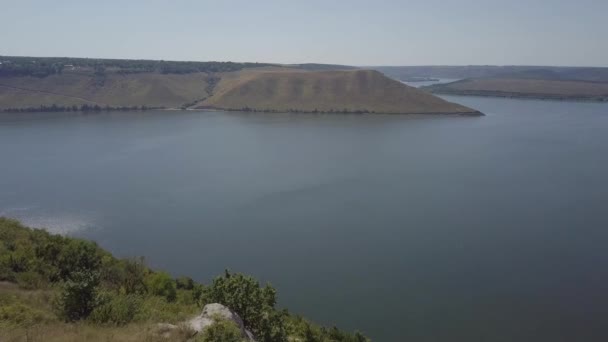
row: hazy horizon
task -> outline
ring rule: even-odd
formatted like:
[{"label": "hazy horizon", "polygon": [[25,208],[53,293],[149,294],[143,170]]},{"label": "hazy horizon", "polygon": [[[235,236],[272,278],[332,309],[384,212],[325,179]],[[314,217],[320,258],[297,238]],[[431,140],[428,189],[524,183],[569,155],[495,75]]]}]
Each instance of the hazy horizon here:
[{"label": "hazy horizon", "polygon": [[275,0],[254,3],[241,0],[227,2],[191,1],[168,2],[159,0],[120,2],[116,0],[101,2],[61,0],[52,2],[26,0],[17,3],[0,0],[3,9],[0,15],[0,55],[21,56],[60,56],[98,58],[210,61],[260,62],[290,64],[303,63],[320,63],[364,66],[443,65],[531,65],[608,67],[608,49],[600,32],[608,32],[608,22],[603,19],[608,7],[606,1],[584,0],[574,3],[563,1],[529,1],[517,0],[509,2],[472,0],[458,1],[379,1],[373,4],[362,1],[352,1],[347,4],[327,3],[315,0],[304,3],[287,3]]}]

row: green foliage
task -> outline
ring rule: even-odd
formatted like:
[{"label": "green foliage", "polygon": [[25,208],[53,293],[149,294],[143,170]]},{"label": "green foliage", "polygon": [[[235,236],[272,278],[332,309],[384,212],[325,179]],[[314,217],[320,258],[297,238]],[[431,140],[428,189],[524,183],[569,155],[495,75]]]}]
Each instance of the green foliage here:
[{"label": "green foliage", "polygon": [[246,340],[242,337],[242,333],[238,326],[233,322],[228,320],[222,319],[216,319],[214,324],[205,329],[201,335],[197,337],[196,342],[242,342]]},{"label": "green foliage", "polygon": [[27,271],[22,273],[17,273],[15,278],[17,283],[21,288],[30,290],[46,288],[48,285],[48,279],[44,275],[34,271]]},{"label": "green foliage", "polygon": [[146,279],[146,286],[149,293],[153,295],[164,297],[167,301],[171,302],[176,299],[176,286],[174,281],[167,273],[163,272],[157,272],[149,275]]},{"label": "green foliage", "polygon": [[36,229],[30,230],[20,225],[17,221],[0,218],[0,274],[1,280],[16,281],[25,277],[30,279],[40,285],[46,281],[55,282],[69,279],[73,272],[92,272],[98,270],[101,264],[101,257],[104,252],[93,242],[53,235],[43,230]]},{"label": "green foliage", "polygon": [[67,321],[74,321],[87,318],[94,309],[96,305],[97,286],[99,282],[98,275],[92,272],[84,272],[80,271],[71,273],[71,278],[63,284],[58,298],[57,305],[58,312],[60,317]]},{"label": "green foliage", "polygon": [[[184,276],[176,280],[163,272],[152,272],[145,264],[143,258],[120,260],[99,248],[95,243],[51,234],[43,230],[26,228],[17,221],[0,217],[0,280],[16,283],[23,289],[47,289],[42,291],[18,291],[37,294],[16,299],[0,291],[0,328],[3,323],[27,325],[31,322],[45,322],[53,319],[50,297],[55,297],[54,308],[58,317],[67,321],[86,319],[93,323],[119,325],[135,322],[182,322],[200,312],[200,305],[216,302],[223,304],[239,314],[245,325],[260,342],[280,342],[290,340],[330,342],[357,342],[368,341],[363,335],[345,333],[335,328],[326,329],[276,309],[276,290],[270,285],[262,286],[252,277],[227,272],[214,280],[210,286],[206,287]],[[232,338],[228,328],[219,324],[212,338]],[[28,297],[46,298],[42,300],[33,301]]]},{"label": "green foliage", "polygon": [[258,340],[263,341],[285,341],[287,337],[285,330],[283,319],[283,314],[279,313],[275,310],[276,298],[276,290],[269,285],[263,287],[252,277],[241,274],[232,274],[226,270],[224,276],[215,278],[212,284],[205,293],[204,300],[209,303],[214,302],[220,303],[228,307],[237,313],[243,320],[246,327],[251,330]]},{"label": "green foliage", "polygon": [[188,277],[183,276],[176,279],[176,283],[177,289],[181,289],[192,290],[194,286],[194,282],[193,279]]},{"label": "green foliage", "polygon": [[118,294],[111,292],[100,292],[96,299],[96,306],[89,316],[89,320],[96,323],[101,323],[117,325],[123,325],[132,321],[139,312],[141,307],[142,299],[139,295],[131,294]]},{"label": "green foliage", "polygon": [[286,325],[290,336],[295,337],[303,341],[310,342],[369,342],[370,340],[362,334],[358,332],[352,334],[344,332],[334,327],[329,329],[313,324],[299,316],[286,316]]},{"label": "green foliage", "polygon": [[14,302],[16,303],[4,304],[0,305],[0,322],[4,322],[12,325],[29,326],[50,321],[53,319],[45,312],[19,302]]},{"label": "green foliage", "polygon": [[103,257],[101,269],[101,280],[104,286],[118,291],[119,290],[129,294],[145,294],[147,291],[145,281],[146,276],[149,272],[143,258],[124,259],[118,260],[108,255]]},{"label": "green foliage", "polygon": [[127,74],[147,72],[157,72],[167,74],[180,74],[200,72],[207,72],[207,73],[236,71],[244,68],[253,67],[271,66],[273,64],[251,63],[217,62],[160,61],[150,60],[101,59],[57,57],[32,57],[0,56],[0,77],[15,76],[25,76],[46,77],[50,75],[59,74],[77,68],[79,72],[88,71],[102,77],[111,69],[120,74]]},{"label": "green foliage", "polygon": [[71,279],[72,274],[80,272],[90,272],[98,270],[101,264],[101,254],[99,248],[95,243],[88,241],[73,239],[68,239],[56,259],[55,263],[59,270],[59,276],[61,280]]},{"label": "green foliage", "polygon": [[153,296],[144,296],[139,310],[134,319],[135,321],[162,322],[177,324],[191,318],[200,313],[200,309],[197,305],[191,304],[184,304],[177,301],[171,302],[166,301],[163,297]]}]

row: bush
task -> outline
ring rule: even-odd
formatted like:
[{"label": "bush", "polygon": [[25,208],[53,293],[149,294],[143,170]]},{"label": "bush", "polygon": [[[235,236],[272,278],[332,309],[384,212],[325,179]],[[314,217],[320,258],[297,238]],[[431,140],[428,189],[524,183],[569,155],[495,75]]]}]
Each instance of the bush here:
[{"label": "bush", "polygon": [[369,342],[370,340],[359,332],[355,332],[354,334],[348,333],[341,331],[335,327],[328,329],[313,324],[299,316],[287,316],[287,322],[289,335],[295,337],[294,339],[296,339],[308,342],[325,342],[329,341],[336,342]]},{"label": "bush", "polygon": [[223,319],[216,319],[215,323],[205,329],[201,335],[195,340],[198,342],[241,342],[245,341],[242,336],[242,333],[240,329],[234,322]]},{"label": "bush", "polygon": [[176,286],[174,281],[167,273],[163,272],[157,272],[149,275],[146,280],[146,285],[148,292],[153,295],[160,296],[164,297],[167,301],[171,302],[176,299]]},{"label": "bush", "polygon": [[261,287],[259,283],[251,277],[240,274],[232,274],[226,271],[224,276],[216,278],[206,292],[203,299],[208,303],[216,302],[224,305],[235,311],[243,320],[245,325],[256,337],[259,341],[268,342],[286,341],[287,337],[286,335],[283,314],[277,312],[274,308],[276,301],[276,290],[269,285]]},{"label": "bush", "polygon": [[63,284],[56,304],[58,310],[59,316],[68,321],[74,321],[87,318],[96,306],[96,298],[97,286],[99,282],[97,274],[90,272],[74,272],[71,279],[67,281]]},{"label": "bush", "polygon": [[62,280],[69,279],[73,272],[92,272],[98,270],[101,264],[101,257],[99,249],[95,243],[87,241],[74,239],[70,239],[57,257],[56,262],[59,268],[59,275]]},{"label": "bush", "polygon": [[134,320],[138,321],[165,322],[175,324],[191,318],[195,315],[200,314],[200,309],[195,305],[186,305],[178,303],[177,301],[171,302],[166,301],[163,297],[153,296],[142,297],[142,302],[139,310]]},{"label": "bush", "polygon": [[101,272],[101,278],[104,286],[116,290],[124,291],[127,294],[146,294],[146,289],[145,278],[148,271],[147,267],[145,265],[143,258],[136,258],[132,259],[118,260],[109,255],[107,255],[102,258]]},{"label": "bush", "polygon": [[32,271],[28,271],[23,273],[18,273],[16,276],[16,281],[20,288],[31,290],[36,289],[41,289],[46,287],[48,283],[46,277],[37,272]]},{"label": "bush", "polygon": [[194,286],[194,282],[192,278],[186,277],[180,277],[176,279],[176,283],[177,289],[179,289],[192,290]]},{"label": "bush", "polygon": [[96,299],[96,304],[94,309],[90,314],[89,318],[92,322],[99,323],[119,325],[123,325],[132,321],[139,312],[142,300],[138,295],[130,294],[117,294],[110,292],[103,292],[98,295]]},{"label": "bush", "polygon": [[17,302],[13,303],[0,305],[0,322],[6,322],[10,324],[27,327],[36,324],[44,323],[53,319],[48,314],[43,311],[27,306],[22,303]]}]

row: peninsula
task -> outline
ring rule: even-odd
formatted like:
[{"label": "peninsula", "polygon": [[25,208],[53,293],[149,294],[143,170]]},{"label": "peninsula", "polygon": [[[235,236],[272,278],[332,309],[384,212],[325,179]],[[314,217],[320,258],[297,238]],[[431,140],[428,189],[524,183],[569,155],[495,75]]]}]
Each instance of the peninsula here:
[{"label": "peninsula", "polygon": [[256,63],[208,62],[175,62],[140,60],[116,60],[68,58],[0,57],[0,111],[63,111],[161,108],[166,109],[205,109],[271,112],[349,113],[431,114],[482,115],[478,111],[458,104],[451,103],[428,93],[403,84],[376,71],[344,66],[316,64],[283,65]]}]

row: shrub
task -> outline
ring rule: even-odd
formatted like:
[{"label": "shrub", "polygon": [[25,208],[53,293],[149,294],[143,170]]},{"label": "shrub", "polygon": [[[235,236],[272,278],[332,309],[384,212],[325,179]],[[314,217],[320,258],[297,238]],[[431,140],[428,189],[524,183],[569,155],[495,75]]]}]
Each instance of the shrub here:
[{"label": "shrub", "polygon": [[193,291],[189,290],[177,290],[176,303],[180,304],[181,305],[193,305],[197,304],[193,294]]},{"label": "shrub", "polygon": [[101,264],[101,258],[99,249],[95,243],[87,241],[74,239],[70,239],[66,244],[57,257],[56,262],[59,268],[59,275],[62,280],[69,279],[73,272],[92,272],[98,270]]},{"label": "shrub", "polygon": [[27,327],[33,325],[53,320],[48,314],[43,311],[25,305],[22,303],[16,302],[14,303],[0,305],[0,322],[6,322],[15,325],[23,326]]},{"label": "shrub", "polygon": [[142,297],[142,302],[139,310],[134,320],[139,321],[164,322],[175,324],[188,319],[197,314],[200,314],[200,309],[195,305],[186,305],[178,303],[177,301],[171,302],[166,301],[163,297],[153,296],[149,296],[145,297]]},{"label": "shrub", "polygon": [[149,275],[146,280],[146,286],[150,294],[164,297],[167,301],[171,302],[176,299],[176,286],[174,281],[167,273],[163,272],[157,272]]},{"label": "shrub", "polygon": [[176,279],[176,283],[177,289],[179,289],[192,290],[194,286],[194,282],[192,278],[186,277],[180,277]]},{"label": "shrub", "polygon": [[222,319],[216,319],[215,323],[205,329],[201,335],[195,340],[198,342],[244,342],[240,328],[233,322],[228,320]]},{"label": "shrub", "polygon": [[125,274],[122,285],[127,293],[138,293],[142,294],[146,292],[145,276],[148,272],[148,268],[146,267],[145,262],[143,258],[136,258],[132,259],[121,260],[124,268]]},{"label": "shrub", "polygon": [[285,329],[283,314],[277,312],[274,308],[276,301],[276,290],[269,285],[262,287],[256,280],[251,277],[240,274],[232,274],[226,270],[225,275],[215,279],[210,287],[206,291],[204,300],[208,303],[215,302],[223,304],[236,312],[243,320],[246,327],[251,330],[258,340],[268,342],[284,341],[287,339]]},{"label": "shrub", "polygon": [[18,273],[16,276],[16,280],[20,288],[31,290],[45,288],[47,285],[47,279],[41,274],[37,272],[32,271],[28,271],[23,273]]},{"label": "shrub", "polygon": [[95,323],[108,323],[116,325],[123,325],[132,321],[139,312],[141,304],[141,299],[138,295],[130,294],[117,294],[110,292],[102,292],[97,296],[95,307],[88,318]]},{"label": "shrub", "polygon": [[145,276],[149,272],[144,262],[143,258],[139,258],[118,260],[109,255],[102,256],[101,269],[101,279],[105,287],[123,291],[128,294],[146,294]]},{"label": "shrub", "polygon": [[96,306],[96,294],[97,286],[99,282],[97,274],[90,272],[81,272],[79,271],[72,274],[72,278],[63,284],[56,304],[58,310],[59,316],[68,321],[74,321],[87,318]]},{"label": "shrub", "polygon": [[202,302],[204,298],[205,288],[202,284],[194,284],[194,286],[192,290],[192,295],[194,302],[199,304],[202,307],[205,303]]},{"label": "shrub", "polygon": [[355,332],[354,334],[343,332],[335,327],[328,329],[312,324],[301,317],[297,316],[287,316],[288,334],[298,340],[309,342],[325,342],[329,341],[336,342],[369,342],[370,340],[359,332]]}]

